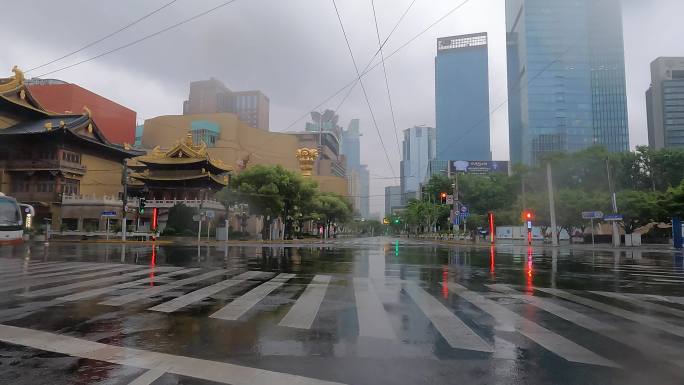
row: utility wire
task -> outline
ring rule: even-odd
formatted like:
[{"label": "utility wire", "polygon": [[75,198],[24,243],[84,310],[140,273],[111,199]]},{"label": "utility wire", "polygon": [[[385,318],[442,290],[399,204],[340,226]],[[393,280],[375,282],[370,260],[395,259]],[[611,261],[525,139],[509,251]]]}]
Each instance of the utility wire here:
[{"label": "utility wire", "polygon": [[[385,60],[388,60],[401,50],[412,43],[421,36],[426,33],[469,2],[471,0],[465,0],[458,5],[450,10],[432,23],[420,32],[418,33],[387,56],[385,56]],[[359,79],[382,64],[377,62],[375,65],[369,66],[366,70],[362,72],[360,76],[346,84],[337,91],[328,97],[326,99],[311,110],[316,110],[348,88],[353,87]],[[308,112],[307,112],[292,123],[285,129],[287,130],[296,124],[301,120],[308,116]],[[379,49],[374,56],[375,57],[379,53]]]},{"label": "utility wire", "polygon": [[174,0],[167,3],[147,14],[124,26],[110,33],[103,37],[93,41],[77,49],[66,54],[41,65],[29,69],[25,72],[30,72],[37,69],[44,67],[71,56],[84,50],[109,38],[115,35],[152,16],[162,10],[170,6],[179,0]]},{"label": "utility wire", "polygon": [[374,127],[375,127],[376,131],[387,160],[389,166],[391,170],[393,175],[396,175],[393,167],[388,153],[381,134],[371,105],[369,99],[366,89],[361,79],[361,75],[358,66],[354,57],[352,49],[347,35],[338,9],[335,0],[332,0],[333,5],[344,37],[356,72],[359,79],[359,83],[362,89],[366,103],[369,109]]},{"label": "utility wire", "polygon": [[374,4],[374,0],[371,0],[371,5],[372,7],[376,33],[380,54],[381,60],[384,76],[387,93],[388,97],[390,110],[394,129],[394,135],[396,143],[399,156],[401,157],[402,152],[398,137],[398,130],[396,122],[395,114],[390,90],[388,77],[386,68],[385,64],[384,55],[382,49],[383,47],[381,42],[377,18],[376,10]]},{"label": "utility wire", "polygon": [[229,0],[214,7],[167,27],[123,45],[89,58],[42,74],[36,77],[41,77],[65,70],[110,54],[137,44],[148,39],[173,29],[211,13],[221,8],[236,2],[238,0]]},{"label": "utility wire", "polygon": [[[398,20],[396,24],[382,43],[379,48],[370,59],[364,68],[363,73],[367,71],[375,59],[384,47],[392,35],[397,29],[400,24],[413,6],[417,0],[413,0]],[[336,111],[339,110],[344,103],[350,95],[355,87],[359,80],[357,77],[351,86],[351,87],[337,106]]]}]

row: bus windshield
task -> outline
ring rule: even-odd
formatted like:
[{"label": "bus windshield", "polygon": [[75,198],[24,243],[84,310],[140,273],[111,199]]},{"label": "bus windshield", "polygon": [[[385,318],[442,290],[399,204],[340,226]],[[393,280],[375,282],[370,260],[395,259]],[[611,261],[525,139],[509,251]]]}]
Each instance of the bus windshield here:
[{"label": "bus windshield", "polygon": [[19,210],[18,205],[14,201],[7,199],[0,199],[0,225],[15,225],[21,223],[21,214]]}]

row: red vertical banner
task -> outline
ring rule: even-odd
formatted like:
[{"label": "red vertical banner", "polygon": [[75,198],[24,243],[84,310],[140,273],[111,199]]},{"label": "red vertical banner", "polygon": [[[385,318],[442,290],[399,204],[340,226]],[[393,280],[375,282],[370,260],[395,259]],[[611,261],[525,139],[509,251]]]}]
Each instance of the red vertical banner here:
[{"label": "red vertical banner", "polygon": [[158,208],[154,207],[152,213],[152,223],[151,221],[152,227],[152,231],[156,231],[157,230],[158,220]]}]

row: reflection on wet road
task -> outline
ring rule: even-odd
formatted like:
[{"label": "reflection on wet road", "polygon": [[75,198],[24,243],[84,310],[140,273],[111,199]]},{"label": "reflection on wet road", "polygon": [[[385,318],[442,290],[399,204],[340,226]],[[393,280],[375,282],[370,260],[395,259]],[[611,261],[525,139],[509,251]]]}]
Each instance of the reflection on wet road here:
[{"label": "reflection on wet road", "polygon": [[176,246],[53,243],[0,247],[0,383],[29,384],[448,384],[452,383],[487,384],[684,384],[684,259],[680,253],[630,251],[596,252],[507,245],[479,248],[449,246],[386,238],[336,240],[318,245],[264,247],[260,245],[184,247]]}]

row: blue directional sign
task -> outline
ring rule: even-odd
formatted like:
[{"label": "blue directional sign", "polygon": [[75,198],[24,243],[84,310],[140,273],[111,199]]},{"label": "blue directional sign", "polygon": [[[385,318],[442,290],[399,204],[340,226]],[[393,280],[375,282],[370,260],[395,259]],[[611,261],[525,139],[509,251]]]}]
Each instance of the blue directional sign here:
[{"label": "blue directional sign", "polygon": [[623,216],[620,214],[606,214],[603,219],[606,221],[621,221],[623,220]]},{"label": "blue directional sign", "polygon": [[601,219],[604,217],[604,213],[600,211],[591,211],[587,212],[582,212],[582,218],[585,219]]},{"label": "blue directional sign", "polygon": [[113,217],[117,216],[117,212],[115,211],[103,211],[101,215],[107,217]]}]

